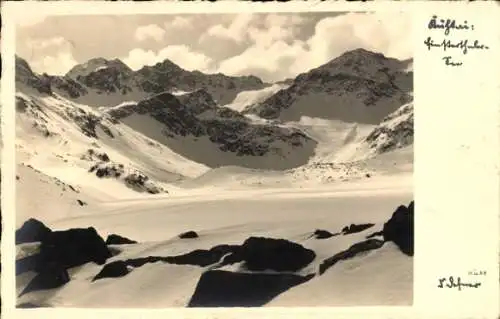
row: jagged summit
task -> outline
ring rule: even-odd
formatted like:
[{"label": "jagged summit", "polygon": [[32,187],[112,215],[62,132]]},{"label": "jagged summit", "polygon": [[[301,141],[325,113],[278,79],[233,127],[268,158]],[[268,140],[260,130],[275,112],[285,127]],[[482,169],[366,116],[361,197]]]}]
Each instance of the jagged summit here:
[{"label": "jagged summit", "polygon": [[[227,76],[223,74],[206,74],[199,71],[188,71],[184,69],[167,59],[152,66],[145,66],[136,72],[119,59],[107,59],[100,57],[75,66],[63,76],[52,76],[44,73],[43,77],[34,73],[25,60],[18,58],[16,63],[18,71],[16,80],[38,89],[43,87],[42,91],[49,92],[54,88],[56,93],[80,103],[86,104],[95,107],[113,107],[127,101],[138,101],[162,92],[192,92],[203,89],[217,105],[224,105],[232,102],[237,95],[243,91],[263,89],[268,85],[256,76]],[[34,78],[29,82],[22,77]],[[44,83],[35,83],[42,79]]]},{"label": "jagged summit", "polygon": [[144,66],[140,69],[138,71],[139,74],[146,72],[150,70],[163,71],[186,71],[170,60],[166,59],[162,61],[155,64],[151,66],[147,65]]},{"label": "jagged summit", "polygon": [[398,59],[387,57],[381,53],[373,52],[360,48],[359,48],[354,50],[348,51],[324,64],[307,72],[306,74],[315,74],[319,73],[332,75],[339,74],[344,74],[366,79],[383,80],[388,71],[393,73],[404,70],[407,66],[408,62],[398,60]]},{"label": "jagged summit", "polygon": [[40,94],[52,94],[51,84],[49,80],[42,76],[37,75],[32,69],[26,60],[16,55],[15,58],[15,72],[16,84],[21,85],[25,88],[29,90],[33,90]]},{"label": "jagged summit", "polygon": [[378,58],[382,59],[387,58],[383,53],[379,52],[371,51],[360,47],[355,49],[346,51],[337,58],[335,59],[344,58],[358,57],[362,58],[369,57]]},{"label": "jagged summit", "polygon": [[83,76],[84,77],[90,75],[91,73],[100,71],[108,68],[112,68],[118,70],[122,72],[133,72],[124,62],[117,58],[109,60],[105,58],[99,57],[97,58],[93,58],[82,64],[79,64],[75,66],[69,71],[65,75],[71,78],[76,79]]},{"label": "jagged summit", "polygon": [[17,55],[15,55],[15,61],[16,73],[16,77],[20,73],[25,75],[28,74],[32,75],[34,73],[31,68],[27,61],[23,58]]}]

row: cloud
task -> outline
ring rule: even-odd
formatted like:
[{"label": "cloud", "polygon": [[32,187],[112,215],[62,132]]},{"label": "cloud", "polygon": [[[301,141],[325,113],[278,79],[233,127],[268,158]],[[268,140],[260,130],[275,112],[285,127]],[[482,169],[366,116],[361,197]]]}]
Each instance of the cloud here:
[{"label": "cloud", "polygon": [[257,26],[246,27],[245,32],[252,41],[251,45],[239,55],[231,57],[219,63],[219,71],[231,75],[244,75],[258,72],[262,76],[266,76],[268,81],[279,80],[293,76],[319,66],[333,59],[346,51],[361,47],[370,50],[383,53],[387,56],[402,59],[412,57],[411,17],[405,13],[391,13],[350,13],[338,16],[325,18],[317,22],[312,35],[302,40],[295,40],[295,34],[297,30],[305,20],[299,16],[268,15],[265,20],[265,29]]},{"label": "cloud", "polygon": [[235,18],[227,27],[221,24],[213,25],[215,26],[210,27],[205,35],[203,35],[204,38],[209,37],[213,37],[225,40],[230,40],[238,43],[244,41],[247,35],[248,28],[255,19],[255,15],[249,14],[238,14]]},{"label": "cloud", "polygon": [[[206,72],[222,72],[229,75],[256,75],[267,81],[274,81],[292,77],[328,62],[346,51],[361,47],[370,50],[380,52],[388,56],[402,59],[411,57],[413,52],[412,23],[411,15],[397,12],[376,12],[378,13],[312,14],[277,13],[273,14],[226,14],[194,16],[184,15],[159,16],[154,19],[150,18],[127,24],[127,32],[108,34],[98,39],[83,31],[78,33],[79,29],[62,28],[59,20],[51,25],[52,38],[41,38],[44,24],[19,32],[26,35],[18,40],[18,53],[24,56],[32,55],[37,58],[38,65],[47,65],[47,72],[61,69],[77,60],[82,63],[92,57],[103,56],[124,57],[124,61],[135,70],[145,65],[152,65],[167,58],[189,70],[197,69]],[[152,40],[146,45],[136,45],[127,34],[131,34],[141,41]],[[59,66],[52,62],[59,56],[64,63]],[[71,39],[75,44],[74,48],[64,39]],[[109,28],[115,25],[113,21],[106,24]],[[49,57],[43,62],[43,57]]]},{"label": "cloud", "polygon": [[199,43],[213,43],[214,40],[230,41],[239,44],[247,42],[259,45],[269,45],[274,41],[293,38],[297,33],[299,27],[308,20],[296,14],[239,14],[228,23],[224,24],[219,23],[208,28],[207,32],[200,36]]},{"label": "cloud", "polygon": [[210,67],[213,62],[211,58],[202,53],[193,51],[185,45],[172,45],[155,52],[151,50],[145,50],[138,48],[131,50],[123,60],[128,66],[135,70],[139,69],[145,65],[153,65],[166,59],[170,60],[186,70],[196,70],[208,72],[210,71]]},{"label": "cloud", "polygon": [[34,71],[38,73],[47,73],[53,75],[63,75],[78,63],[73,56],[70,42],[62,37],[53,37],[55,38],[35,39],[27,39],[25,43],[30,53],[30,54],[27,58]]},{"label": "cloud", "polygon": [[[309,48],[308,53],[304,58],[308,63],[310,67],[318,66],[347,51],[361,47],[370,50],[382,53],[387,56],[402,59],[408,58],[412,56],[412,42],[411,17],[403,13],[350,13],[332,18],[326,18],[318,22],[316,25],[314,34],[306,41]],[[300,68],[298,60],[294,68]]]},{"label": "cloud", "polygon": [[60,52],[53,56],[46,56],[40,59],[31,60],[30,64],[32,68],[36,72],[41,73],[45,72],[51,75],[63,75],[67,73],[71,68],[77,64],[77,62],[74,58],[71,52]]},{"label": "cloud", "polygon": [[159,42],[164,39],[163,38],[165,34],[165,30],[155,24],[149,24],[151,25],[142,26],[138,27],[135,32],[135,38],[140,41],[144,41],[148,39],[152,39],[158,42]]},{"label": "cloud", "polygon": [[272,43],[271,45],[265,46],[254,45],[249,48],[239,55],[230,58],[220,63],[218,71],[230,75],[246,75],[254,73],[260,74],[261,78],[264,73],[265,75],[264,80],[271,81],[292,76],[289,70],[290,65],[299,57],[306,54],[304,43],[300,41],[294,41],[291,45],[281,40]]}]

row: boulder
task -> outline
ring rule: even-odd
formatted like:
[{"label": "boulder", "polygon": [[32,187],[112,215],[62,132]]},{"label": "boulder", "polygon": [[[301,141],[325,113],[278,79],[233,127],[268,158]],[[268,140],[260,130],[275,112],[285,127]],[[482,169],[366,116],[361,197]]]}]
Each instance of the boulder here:
[{"label": "boulder", "polygon": [[16,229],[15,237],[15,241],[16,245],[24,243],[37,242],[41,242],[52,232],[51,229],[46,226],[41,222],[35,219],[31,218],[24,223],[17,231]]},{"label": "boulder", "polygon": [[414,252],[414,202],[412,201],[407,208],[403,205],[399,206],[388,221],[384,224],[383,231],[384,240],[394,242],[405,255],[413,256]]},{"label": "boulder", "polygon": [[278,239],[258,237],[250,237],[244,242],[239,251],[233,258],[245,261],[245,266],[248,270],[257,271],[267,270],[284,271],[298,271],[313,261],[316,255],[312,250],[305,248],[301,245],[284,239]]},{"label": "boulder", "polygon": [[129,272],[126,262],[122,261],[115,261],[105,265],[99,273],[94,277],[92,281],[95,281],[104,278],[115,278],[122,277],[128,274]]},{"label": "boulder", "polygon": [[333,234],[328,231],[319,229],[316,229],[312,236],[313,237],[317,239],[326,239],[337,235],[339,234]]},{"label": "boulder", "polygon": [[350,259],[361,253],[380,248],[385,243],[381,240],[374,239],[370,239],[353,245],[346,250],[340,252],[331,257],[324,260],[320,265],[319,270],[319,275],[323,274],[326,270],[334,265],[338,262],[343,260]]},{"label": "boulder", "polygon": [[138,242],[115,234],[109,234],[107,238],[105,243],[107,244],[105,245],[114,245],[131,244],[135,244]]},{"label": "boulder", "polygon": [[112,256],[106,244],[93,227],[87,228],[70,229],[65,231],[55,231],[50,233],[42,242],[40,248],[40,253],[42,257],[40,265],[42,269],[48,264],[56,264],[66,269],[82,265],[89,262],[93,262],[99,264],[104,264],[107,259]]},{"label": "boulder", "polygon": [[209,250],[195,250],[183,255],[169,257],[165,257],[164,260],[169,263],[182,265],[183,264],[195,265],[203,267],[214,264],[220,261],[225,255],[229,254],[233,254],[238,252],[241,246],[235,245],[220,245],[213,247]]},{"label": "boulder", "polygon": [[79,199],[77,199],[77,203],[81,206],[86,206],[87,204],[87,203]]},{"label": "boulder", "polygon": [[120,261],[115,261],[105,265],[99,274],[95,276],[93,280],[104,278],[117,277],[121,277],[127,275],[129,271],[126,267],[130,266],[136,268],[141,267],[148,263],[152,263],[161,262],[180,265],[194,265],[204,267],[217,263],[226,255],[237,252],[241,246],[235,245],[219,245],[207,250],[195,250],[185,254],[176,256],[169,256],[165,257],[157,256],[151,256]]},{"label": "boulder", "polygon": [[179,238],[184,239],[188,239],[195,238],[199,237],[197,233],[194,231],[189,231],[185,232],[179,235]]},{"label": "boulder", "polygon": [[342,232],[344,235],[356,233],[363,231],[369,228],[374,226],[375,225],[371,223],[367,223],[365,224],[352,224],[349,226],[345,226],[342,230]]}]

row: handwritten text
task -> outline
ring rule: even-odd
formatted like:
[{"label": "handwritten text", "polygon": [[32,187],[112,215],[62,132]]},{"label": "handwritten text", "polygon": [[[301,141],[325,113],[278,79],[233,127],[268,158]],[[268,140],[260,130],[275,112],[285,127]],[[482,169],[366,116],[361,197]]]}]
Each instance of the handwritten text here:
[{"label": "handwritten text", "polygon": [[[462,66],[463,62],[453,53],[457,53],[464,56],[474,51],[477,52],[489,50],[489,46],[479,40],[475,40],[467,39],[467,35],[473,33],[475,26],[467,21],[457,22],[457,20],[448,18],[444,19],[440,19],[434,14],[429,21],[427,26],[429,30],[444,30],[444,37],[437,40],[432,36],[428,36],[423,43],[427,47],[428,51],[433,50],[437,50],[447,53],[441,58],[446,66],[457,67]],[[455,31],[462,31],[463,35],[459,35],[457,39],[450,39],[452,30]]]},{"label": "handwritten text", "polygon": [[462,281],[461,277],[460,277],[448,276],[450,277],[439,278],[438,288],[455,288],[459,290],[460,291],[464,288],[477,288],[481,286],[480,282],[469,283],[463,282]]}]

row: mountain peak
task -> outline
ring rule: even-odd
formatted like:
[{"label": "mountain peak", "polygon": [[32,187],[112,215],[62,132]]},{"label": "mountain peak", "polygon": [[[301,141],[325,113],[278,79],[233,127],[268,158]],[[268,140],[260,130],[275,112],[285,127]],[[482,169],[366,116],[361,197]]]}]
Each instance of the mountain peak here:
[{"label": "mountain peak", "polygon": [[379,72],[386,70],[396,71],[406,69],[409,64],[407,60],[403,61],[394,58],[388,57],[381,53],[372,51],[362,48],[357,48],[346,52],[324,64],[308,72],[309,74],[322,73],[337,74],[341,73],[364,78],[369,78],[378,77]]},{"label": "mountain peak", "polygon": [[124,72],[133,72],[124,62],[117,58],[109,60],[102,57],[93,58],[82,64],[79,64],[74,67],[65,75],[75,79],[79,76],[87,76],[91,73],[107,68],[111,67],[120,70]]},{"label": "mountain peak", "polygon": [[359,48],[358,48],[344,52],[343,55],[360,55],[373,56],[384,57],[383,53],[371,51],[361,47]]},{"label": "mountain peak", "polygon": [[342,64],[348,66],[355,64],[360,64],[377,62],[389,59],[381,53],[375,52],[370,51],[363,48],[358,48],[353,50],[347,51],[342,54],[336,58],[327,63],[326,65],[338,64]]},{"label": "mountain peak", "polygon": [[168,59],[166,59],[162,61],[157,63],[155,66],[155,67],[159,67],[163,70],[183,70],[182,68],[170,60]]}]

